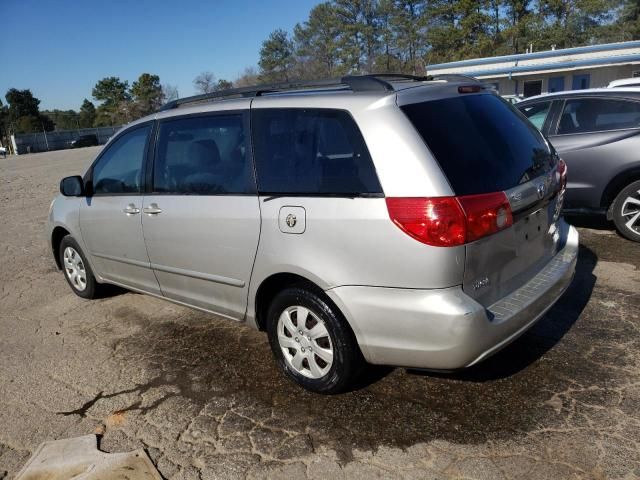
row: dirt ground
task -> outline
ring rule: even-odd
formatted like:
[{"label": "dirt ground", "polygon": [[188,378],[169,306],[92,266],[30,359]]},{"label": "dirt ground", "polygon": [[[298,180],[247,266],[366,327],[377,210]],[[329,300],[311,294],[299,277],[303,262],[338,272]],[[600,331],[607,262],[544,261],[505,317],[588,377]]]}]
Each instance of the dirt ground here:
[{"label": "dirt ground", "polygon": [[397,369],[377,369],[362,389],[330,398],[307,393],[283,378],[275,368],[265,336],[246,327],[142,295],[125,292],[92,302],[76,298],[54,265],[44,237],[45,218],[61,177],[82,172],[98,150],[89,148],[0,159],[0,479],[13,477],[41,441],[100,432],[103,451],[124,451],[143,446],[166,479],[261,478],[470,478],[487,479],[640,478],[640,245],[624,240],[610,230],[581,228],[581,251],[576,279],[566,294],[532,330],[502,352],[477,367],[454,375],[427,374]]}]

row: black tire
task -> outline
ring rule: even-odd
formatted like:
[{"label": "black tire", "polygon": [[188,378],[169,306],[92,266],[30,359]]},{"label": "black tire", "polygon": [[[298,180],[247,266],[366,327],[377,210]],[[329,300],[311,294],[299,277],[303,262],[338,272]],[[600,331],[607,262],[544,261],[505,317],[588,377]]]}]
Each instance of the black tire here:
[{"label": "black tire", "polygon": [[[304,287],[291,287],[282,291],[273,299],[268,311],[267,320],[267,331],[271,347],[277,364],[287,377],[304,388],[311,391],[324,394],[335,394],[348,390],[363,369],[365,363],[354,334],[340,312],[323,294]],[[310,322],[315,322],[314,316],[322,322],[328,333],[333,351],[333,360],[327,373],[318,379],[305,376],[298,371],[286,360],[278,339],[278,323],[280,317],[286,310],[296,306],[301,306],[311,311]]]},{"label": "black tire", "polygon": [[[68,234],[61,240],[59,251],[59,258],[64,276],[72,291],[81,298],[88,299],[93,299],[97,297],[100,288],[100,284],[98,284],[87,260],[78,243]],[[65,264],[65,252],[68,248],[73,249],[80,257],[81,264],[84,269],[84,276],[86,280],[83,288],[78,281],[73,281]]]},{"label": "black tire", "polygon": [[[638,218],[633,226],[636,228],[631,228],[626,225],[635,215],[629,215],[629,212],[636,212],[635,208],[632,211],[629,207],[629,203],[625,201],[630,197],[636,200],[640,201],[640,179],[625,187],[617,196],[613,203],[612,212],[613,220],[617,230],[621,235],[630,240],[640,242],[640,218]],[[640,212],[640,205],[637,210]],[[627,216],[622,214],[627,212]],[[635,204],[631,204],[634,208]],[[625,202],[628,205],[625,207]]]}]

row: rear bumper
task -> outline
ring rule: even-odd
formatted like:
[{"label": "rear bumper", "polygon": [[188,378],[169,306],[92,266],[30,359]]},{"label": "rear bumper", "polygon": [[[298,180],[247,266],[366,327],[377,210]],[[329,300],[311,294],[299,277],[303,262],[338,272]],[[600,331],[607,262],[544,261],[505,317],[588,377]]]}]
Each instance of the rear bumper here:
[{"label": "rear bumper", "polygon": [[578,232],[562,221],[560,230],[564,246],[538,274],[520,288],[486,308],[464,293],[460,286],[442,289],[420,290],[356,286],[337,287],[326,292],[347,317],[355,333],[366,360],[370,363],[408,367],[450,370],[474,365],[497,351],[526,331],[554,304],[570,284],[575,271],[578,248]]}]

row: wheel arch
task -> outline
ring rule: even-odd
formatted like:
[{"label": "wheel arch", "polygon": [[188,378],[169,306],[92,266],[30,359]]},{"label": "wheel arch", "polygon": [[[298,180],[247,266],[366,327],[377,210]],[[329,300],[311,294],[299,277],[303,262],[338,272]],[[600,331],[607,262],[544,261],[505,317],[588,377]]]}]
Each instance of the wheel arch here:
[{"label": "wheel arch", "polygon": [[51,246],[54,257],[54,259],[58,269],[61,270],[62,266],[60,262],[60,245],[62,240],[65,236],[70,235],[70,232],[62,226],[56,226],[53,230],[51,236]]},{"label": "wheel arch", "polygon": [[600,206],[607,209],[607,218],[611,220],[611,208],[615,199],[619,192],[629,184],[640,179],[640,163],[619,173],[612,178],[604,189],[601,199]]},{"label": "wheel arch", "polygon": [[325,292],[323,288],[316,283],[305,276],[297,273],[287,272],[279,272],[271,275],[262,280],[256,291],[254,303],[254,318],[256,327],[261,331],[266,331],[267,326],[266,323],[267,312],[272,300],[277,293],[289,287],[298,286],[306,288],[318,294],[344,319],[346,323],[353,332],[353,328],[343,311]]}]

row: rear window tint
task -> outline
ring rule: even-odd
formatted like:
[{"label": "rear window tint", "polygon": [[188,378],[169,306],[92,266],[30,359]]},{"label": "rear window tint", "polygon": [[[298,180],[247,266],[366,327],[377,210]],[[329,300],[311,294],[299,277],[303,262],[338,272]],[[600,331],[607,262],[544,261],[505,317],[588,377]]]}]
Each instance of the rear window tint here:
[{"label": "rear window tint", "polygon": [[640,128],[640,102],[592,98],[566,100],[558,128],[558,134],[570,134],[633,128]]},{"label": "rear window tint", "polygon": [[154,167],[153,183],[155,192],[179,194],[196,194],[205,195],[238,194],[254,192],[251,162],[247,158],[242,114],[219,115],[187,117],[161,121],[158,136],[158,145]]},{"label": "rear window tint", "polygon": [[252,111],[252,127],[258,183],[260,193],[289,194],[355,194],[382,193],[369,153],[363,139],[354,121],[347,112],[327,109],[257,109]]},{"label": "rear window tint", "polygon": [[528,122],[523,119],[514,107],[495,95],[481,94],[477,95],[463,95],[456,97],[401,106],[403,110],[422,137],[440,165],[457,196],[506,190],[543,174],[553,166],[553,157],[542,135]]}]

